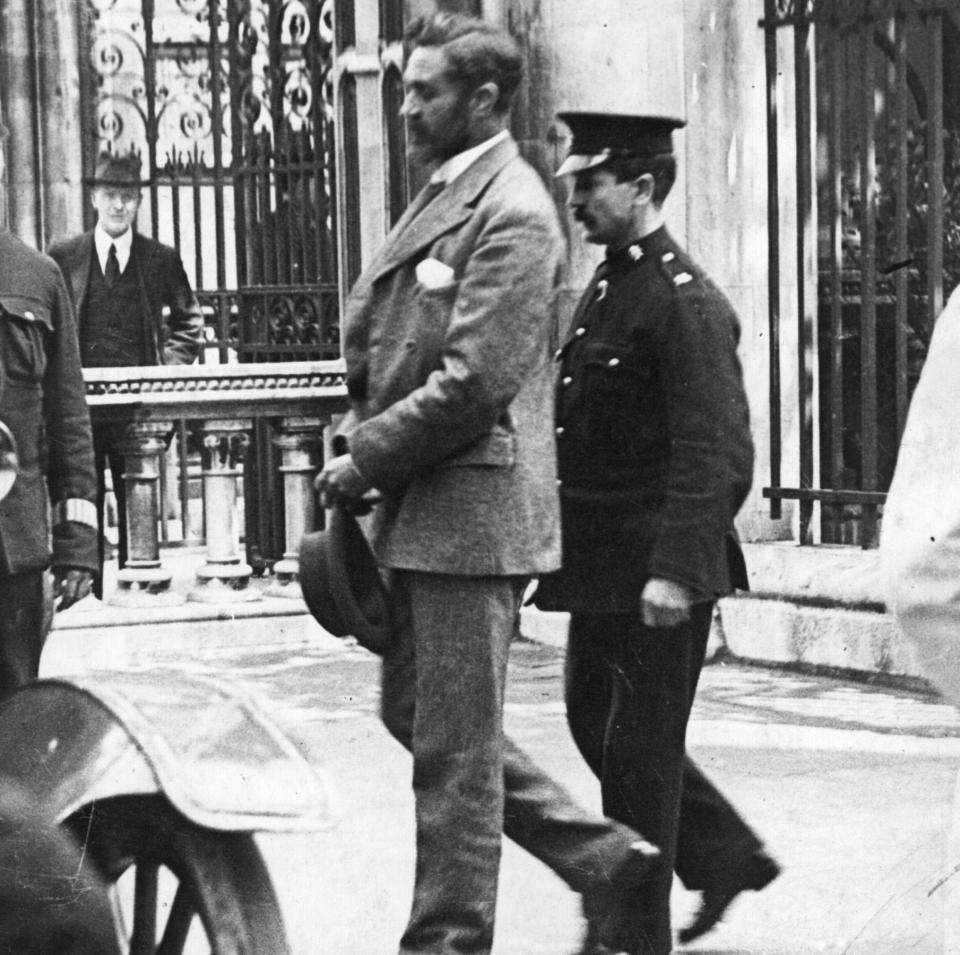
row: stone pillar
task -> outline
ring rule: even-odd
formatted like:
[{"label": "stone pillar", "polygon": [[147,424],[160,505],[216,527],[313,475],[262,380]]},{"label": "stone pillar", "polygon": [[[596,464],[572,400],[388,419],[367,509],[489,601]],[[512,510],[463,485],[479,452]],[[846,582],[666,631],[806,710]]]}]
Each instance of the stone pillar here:
[{"label": "stone pillar", "polygon": [[208,561],[198,570],[196,585],[189,595],[191,600],[216,603],[261,600],[260,591],[248,587],[253,569],[241,559],[237,510],[237,481],[241,474],[240,464],[250,440],[251,419],[208,420],[201,424],[203,468],[203,501]]},{"label": "stone pillar", "polygon": [[116,446],[124,458],[124,482],[126,493],[126,528],[128,540],[128,557],[126,565],[118,571],[118,587],[108,600],[110,604],[126,607],[148,607],[177,605],[185,599],[169,590],[173,574],[162,567],[159,557],[159,481],[161,461],[167,435],[173,427],[173,422],[139,422],[125,426],[123,437]]},{"label": "stone pillar", "polygon": [[283,477],[284,503],[285,547],[282,559],[274,565],[275,580],[267,590],[268,595],[302,598],[299,582],[299,545],[303,534],[314,529],[316,509],[316,496],[312,484],[317,471],[324,422],[318,417],[288,417],[281,420],[279,432],[273,442],[281,451],[281,473]]}]

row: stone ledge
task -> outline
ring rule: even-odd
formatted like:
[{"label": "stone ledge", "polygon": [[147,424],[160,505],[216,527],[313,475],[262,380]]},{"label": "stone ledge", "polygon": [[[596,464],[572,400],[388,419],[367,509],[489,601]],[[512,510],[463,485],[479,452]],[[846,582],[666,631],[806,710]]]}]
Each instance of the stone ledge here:
[{"label": "stone ledge", "polygon": [[721,638],[726,651],[737,659],[770,665],[795,666],[877,675],[896,680],[914,681],[923,679],[915,651],[908,643],[889,614],[866,610],[804,605],[783,600],[740,596],[720,600]]},{"label": "stone ledge", "polygon": [[793,542],[760,542],[743,544],[752,595],[827,606],[831,605],[882,611],[885,606],[885,585],[878,551],[838,545],[801,546]]}]

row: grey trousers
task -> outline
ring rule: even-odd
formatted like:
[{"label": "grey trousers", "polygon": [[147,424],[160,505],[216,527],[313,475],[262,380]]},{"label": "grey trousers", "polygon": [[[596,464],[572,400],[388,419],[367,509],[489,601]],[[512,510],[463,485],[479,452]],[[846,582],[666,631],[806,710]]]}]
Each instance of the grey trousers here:
[{"label": "grey trousers", "polygon": [[638,835],[626,826],[586,813],[503,734],[502,718],[507,661],[525,579],[504,577],[464,577],[395,570],[391,590],[395,642],[382,661],[382,718],[389,732],[413,753],[417,859],[412,913],[400,945],[400,953],[488,953],[492,945],[502,832],[551,868],[576,892],[610,877]]}]

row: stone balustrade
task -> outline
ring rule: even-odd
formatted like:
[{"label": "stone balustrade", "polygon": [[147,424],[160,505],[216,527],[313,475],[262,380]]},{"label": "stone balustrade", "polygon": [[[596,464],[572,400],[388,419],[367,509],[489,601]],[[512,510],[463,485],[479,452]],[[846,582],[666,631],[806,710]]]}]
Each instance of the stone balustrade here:
[{"label": "stone balustrade", "polygon": [[253,571],[243,558],[237,515],[237,483],[255,419],[270,418],[280,453],[284,507],[285,549],[269,591],[273,595],[300,596],[298,553],[300,537],[315,524],[315,500],[312,481],[323,454],[323,430],[333,417],[346,409],[346,392],[341,361],[229,365],[108,368],[84,370],[88,401],[94,422],[109,423],[123,432],[118,447],[124,455],[128,560],[118,573],[118,586],[108,602],[121,606],[163,606],[188,599],[170,590],[172,575],[162,564],[158,532],[160,513],[159,487],[162,456],[176,420],[189,418],[199,439],[202,462],[202,491],[206,540],[206,561],[199,571],[189,599],[210,602],[230,602],[259,599],[260,591],[247,586]]}]

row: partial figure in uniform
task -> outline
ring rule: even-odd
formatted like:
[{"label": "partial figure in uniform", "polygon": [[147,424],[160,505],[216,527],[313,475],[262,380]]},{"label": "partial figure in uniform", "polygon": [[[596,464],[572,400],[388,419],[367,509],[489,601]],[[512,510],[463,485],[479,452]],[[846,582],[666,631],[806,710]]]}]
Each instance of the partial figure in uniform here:
[{"label": "partial figure in uniform", "polygon": [[748,408],[737,351],[740,325],[728,301],[665,230],[662,207],[677,174],[671,134],[681,120],[591,113],[563,113],[573,135],[570,153],[556,175],[573,177],[568,204],[589,242],[606,246],[606,256],[580,302],[559,357],[556,416],[564,554],[562,571],[542,578],[534,599],[539,608],[571,612],[566,679],[567,717],[577,746],[601,783],[604,813],[642,832],[662,849],[662,861],[637,897],[637,919],[628,953],[666,955],[672,948],[669,900],[673,868],[688,889],[703,892],[700,912],[679,938],[687,942],[712,929],[738,893],[766,886],[780,871],[757,837],[685,754],[685,734],[717,598],[747,585],[746,570],[733,523],[752,481],[753,455]]},{"label": "partial figure in uniform", "polygon": [[345,311],[344,346],[350,409],[336,438],[339,454],[327,462],[316,483],[324,504],[356,510],[372,487],[383,497],[372,514],[372,542],[379,564],[389,570],[392,641],[383,654],[381,715],[389,731],[413,753],[417,851],[413,908],[398,950],[405,955],[488,954],[492,946],[502,831],[553,869],[581,897],[592,934],[618,946],[629,926],[636,893],[656,851],[624,825],[584,812],[502,732],[507,661],[520,601],[530,576],[559,566],[560,533],[552,420],[552,369],[549,347],[563,248],[555,207],[537,173],[522,159],[509,131],[509,107],[522,75],[522,59],[514,40],[480,20],[448,13],[414,20],[405,36],[404,104],[411,158],[431,180],[413,201],[350,292]]},{"label": "partial figure in uniform", "polygon": [[[96,482],[89,416],[70,301],[59,269],[51,259],[27,246],[9,232],[0,229],[0,421],[13,433],[19,471],[0,507],[0,697],[37,677],[42,648],[51,624],[54,602],[62,611],[87,595],[99,567],[97,541]],[[48,571],[52,566],[53,588],[49,586]]]},{"label": "partial figure in uniform", "polygon": [[[202,343],[203,321],[201,311],[176,250],[134,231],[143,189],[149,182],[141,178],[140,159],[135,156],[104,155],[99,159],[92,182],[92,205],[97,212],[97,225],[90,231],[52,246],[49,251],[64,273],[77,317],[82,367],[142,366],[192,364],[198,357]],[[116,448],[120,436],[114,426],[96,426],[94,436],[99,481],[98,508],[101,524],[101,562],[104,555],[104,520],[105,466],[110,466],[118,513],[118,561],[121,568],[127,561],[127,539],[123,456]],[[98,597],[103,589],[98,581]]]}]

